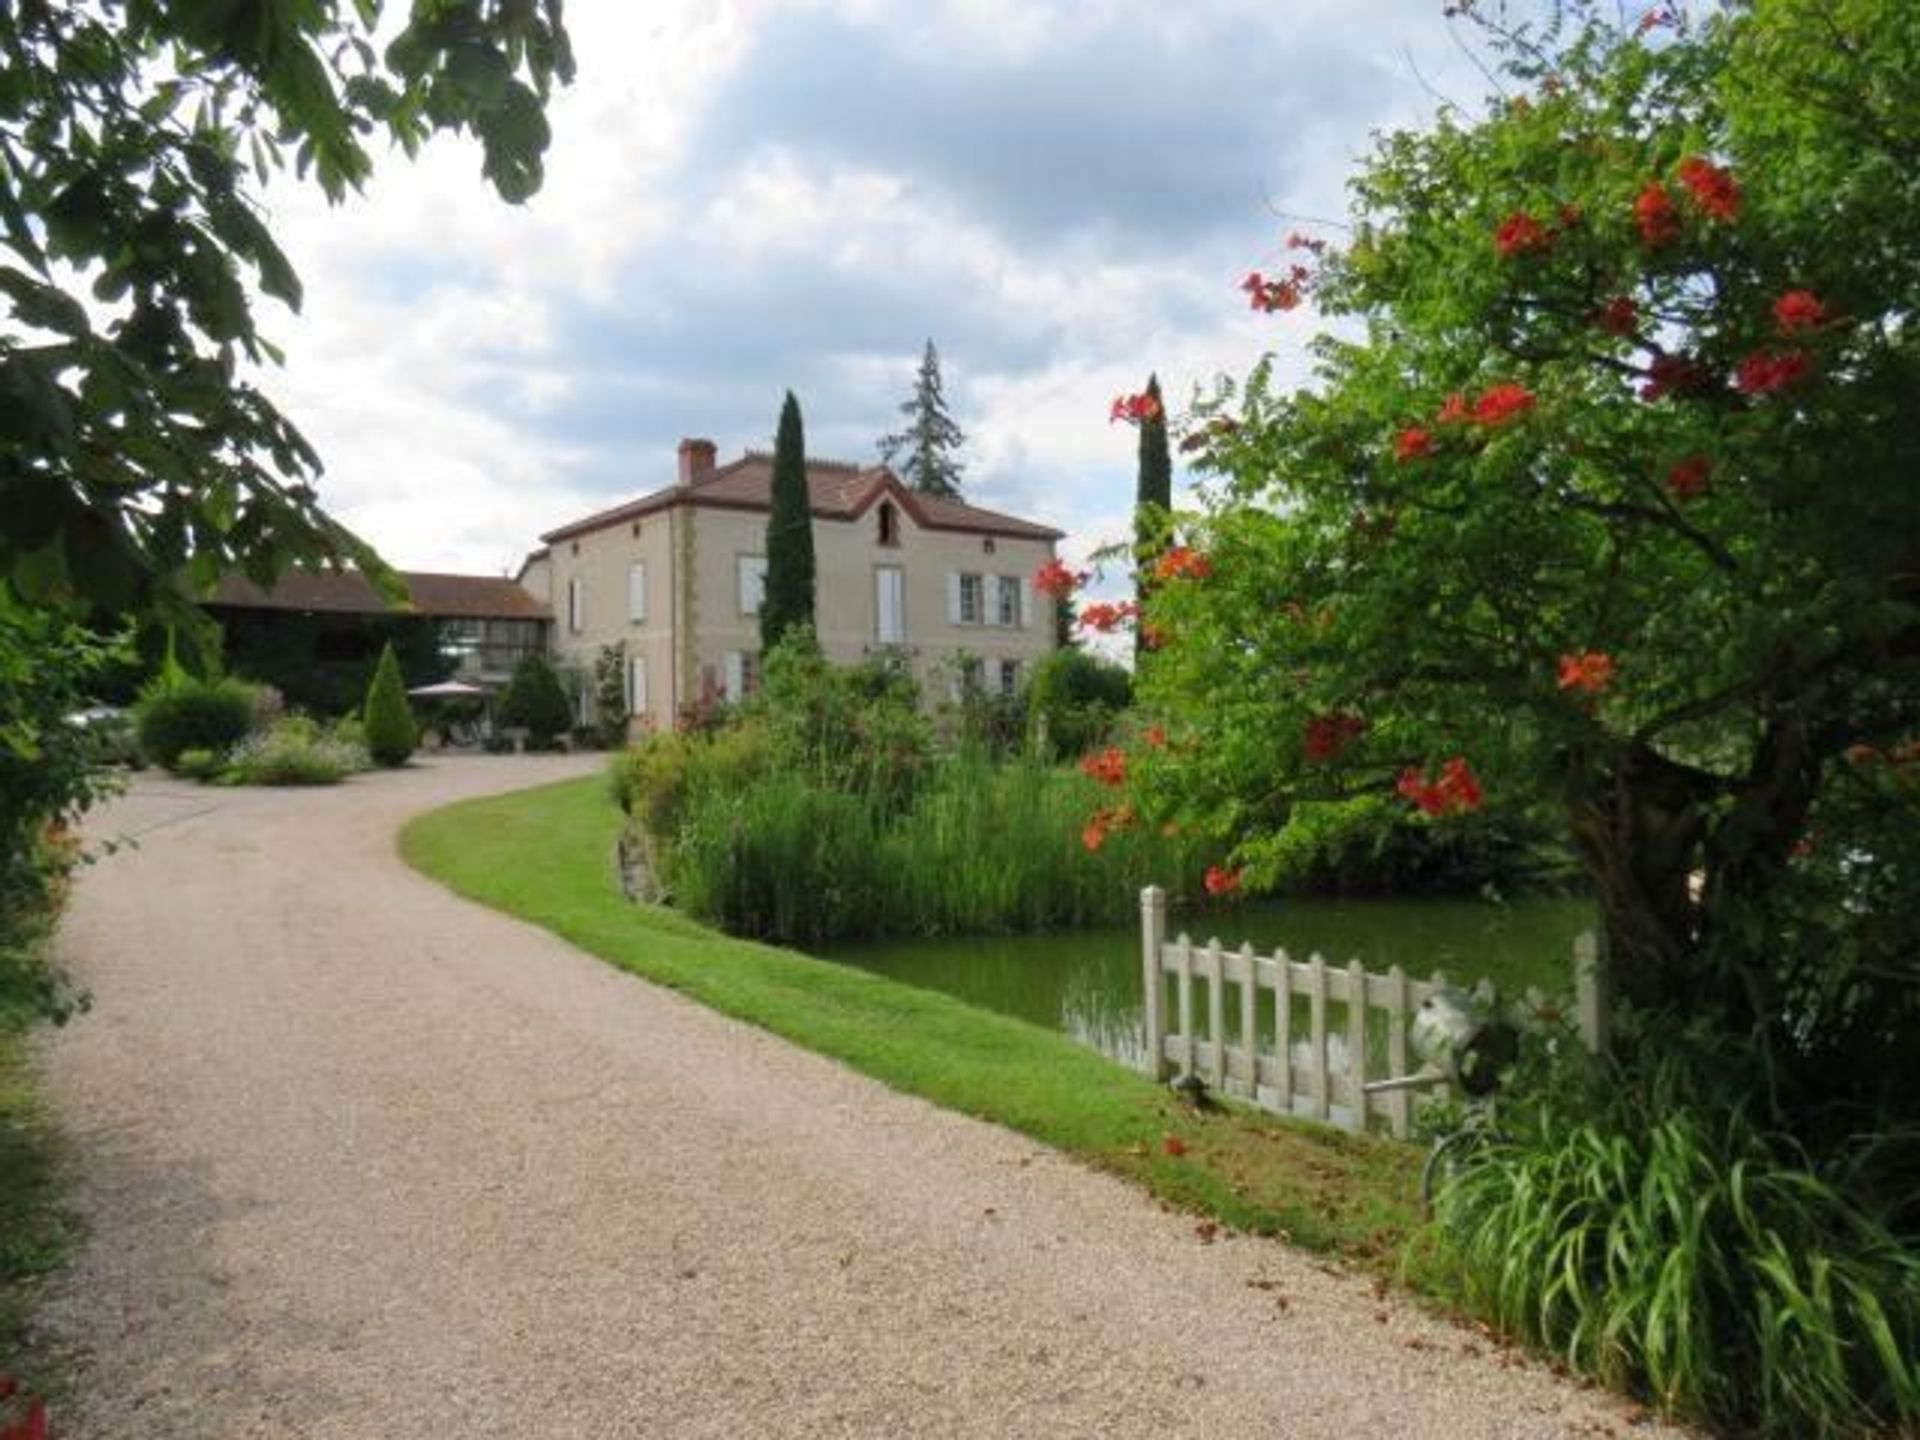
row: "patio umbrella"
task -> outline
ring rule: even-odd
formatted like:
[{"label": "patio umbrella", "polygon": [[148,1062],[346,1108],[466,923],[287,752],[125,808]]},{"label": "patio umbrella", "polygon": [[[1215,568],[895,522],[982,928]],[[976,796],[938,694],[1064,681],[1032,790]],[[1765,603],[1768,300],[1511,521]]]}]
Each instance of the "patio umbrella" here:
[{"label": "patio umbrella", "polygon": [[455,680],[450,680],[412,688],[407,691],[409,696],[420,698],[487,698],[491,693],[486,687]]}]

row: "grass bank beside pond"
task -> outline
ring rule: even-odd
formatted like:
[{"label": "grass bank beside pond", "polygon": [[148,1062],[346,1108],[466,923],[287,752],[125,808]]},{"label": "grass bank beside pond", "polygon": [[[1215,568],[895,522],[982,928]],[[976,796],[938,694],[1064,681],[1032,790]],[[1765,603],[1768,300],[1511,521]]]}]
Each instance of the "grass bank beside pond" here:
[{"label": "grass bank beside pond", "polygon": [[672,911],[627,904],[615,884],[613,849],[622,818],[597,777],[452,806],[416,819],[403,830],[399,848],[409,863],[468,898],[529,921],[622,968],[849,1065],[901,1091],[1000,1124],[1138,1183],[1163,1200],[1248,1232],[1278,1235],[1383,1272],[1396,1269],[1405,1243],[1417,1225],[1417,1154],[1409,1148],[1235,1109],[1199,1117],[1183,1109],[1161,1088],[1055,1033],[861,971],[719,934]]},{"label": "grass bank beside pond", "polygon": [[60,1206],[52,1136],[38,1102],[28,1062],[25,1030],[0,1022],[0,1376],[11,1376],[30,1390],[46,1389],[44,1381],[27,1363],[25,1340],[34,1292],[40,1281],[64,1260],[71,1236]]}]

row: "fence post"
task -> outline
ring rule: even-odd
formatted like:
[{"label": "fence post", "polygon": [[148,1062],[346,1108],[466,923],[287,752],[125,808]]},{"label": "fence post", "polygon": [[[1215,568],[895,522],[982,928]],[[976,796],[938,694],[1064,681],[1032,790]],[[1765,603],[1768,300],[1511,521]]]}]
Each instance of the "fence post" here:
[{"label": "fence post", "polygon": [[1166,939],[1166,892],[1158,886],[1148,886],[1141,893],[1143,955],[1144,963],[1144,1019],[1147,1047],[1146,1074],[1157,1082],[1165,1077],[1165,1026],[1163,1012],[1162,954]]},{"label": "fence post", "polygon": [[1576,938],[1574,948],[1576,1011],[1581,1038],[1589,1052],[1598,1055],[1604,1053],[1608,1042],[1608,1015],[1599,960],[1598,940],[1594,932],[1588,930]]}]

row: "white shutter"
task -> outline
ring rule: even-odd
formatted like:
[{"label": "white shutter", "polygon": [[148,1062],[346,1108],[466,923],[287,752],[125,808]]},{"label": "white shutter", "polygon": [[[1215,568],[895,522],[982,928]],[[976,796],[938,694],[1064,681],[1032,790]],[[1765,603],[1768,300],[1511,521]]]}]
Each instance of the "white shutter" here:
[{"label": "white shutter", "polygon": [[756,615],[760,612],[764,599],[767,563],[765,557],[742,555],[737,557],[737,601],[741,615]]},{"label": "white shutter", "polygon": [[876,581],[876,637],[881,644],[899,644],[904,642],[903,589],[903,571],[894,567],[881,567],[875,571]]},{"label": "white shutter", "polygon": [[628,656],[628,711],[631,716],[645,716],[648,712],[649,704],[646,656],[636,654]]},{"label": "white shutter", "polygon": [[955,625],[962,624],[962,580],[959,572],[949,572],[948,581],[949,623]]},{"label": "white shutter", "polygon": [[637,562],[630,565],[628,581],[629,618],[632,623],[645,622],[647,611],[646,580],[646,567],[644,563]]},{"label": "white shutter", "polygon": [[726,654],[724,695],[729,701],[737,701],[744,698],[745,664],[745,652],[731,651]]},{"label": "white shutter", "polygon": [[1023,631],[1031,628],[1032,618],[1031,593],[1032,586],[1030,577],[1021,577],[1016,582],[1018,586],[1018,626]]},{"label": "white shutter", "polygon": [[570,632],[578,633],[584,628],[584,597],[582,581],[579,577],[571,577],[568,583],[568,610]]}]

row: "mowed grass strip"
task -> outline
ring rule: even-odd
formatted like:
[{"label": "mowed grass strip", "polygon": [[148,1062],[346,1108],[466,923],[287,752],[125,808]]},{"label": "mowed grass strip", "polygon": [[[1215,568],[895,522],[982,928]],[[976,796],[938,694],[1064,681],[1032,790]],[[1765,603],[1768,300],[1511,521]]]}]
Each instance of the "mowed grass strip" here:
[{"label": "mowed grass strip", "polygon": [[530,922],[627,971],[842,1062],[898,1090],[1023,1133],[1101,1169],[1133,1179],[1163,1201],[1245,1232],[1280,1236],[1378,1271],[1393,1270],[1417,1224],[1417,1153],[1403,1145],[1291,1122],[1236,1106],[1198,1115],[1150,1082],[1052,1032],[855,969],[723,935],[670,910],[631,905],[619,891],[613,849],[622,818],[600,779],[585,779],[457,804],[415,819],[401,832],[400,851],[410,864],[465,897]]}]

